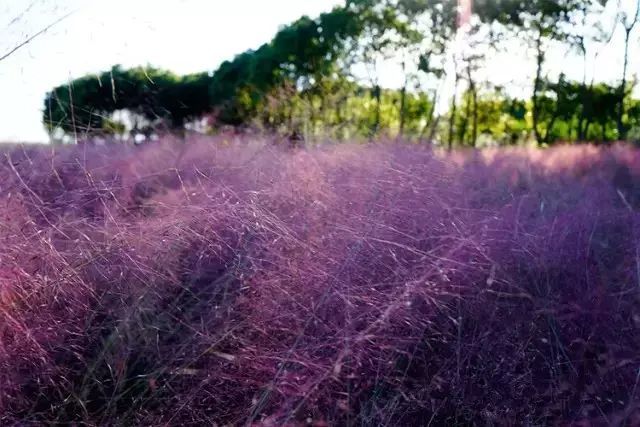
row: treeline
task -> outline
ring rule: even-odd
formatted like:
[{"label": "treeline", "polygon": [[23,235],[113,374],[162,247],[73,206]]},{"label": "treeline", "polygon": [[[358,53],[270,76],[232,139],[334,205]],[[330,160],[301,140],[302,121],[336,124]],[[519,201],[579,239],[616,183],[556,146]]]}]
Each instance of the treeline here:
[{"label": "treeline", "polygon": [[66,134],[71,135],[100,133],[118,135],[130,131],[148,134],[160,126],[165,126],[170,129],[178,129],[193,121],[198,120],[211,108],[208,93],[210,78],[207,73],[179,76],[168,71],[140,67],[126,70],[116,65],[110,70],[96,75],[86,76],[60,86],[48,93],[45,100],[44,121],[50,132],[61,131]]},{"label": "treeline", "polygon": [[[612,27],[622,26],[625,33],[625,62],[617,86],[589,81],[585,72],[582,81],[570,81],[562,73],[558,79],[549,80],[546,56],[550,45],[573,47],[587,61],[589,54],[605,45],[611,36],[588,23],[604,15],[605,0],[476,0],[471,16],[458,9],[458,0],[347,0],[345,4],[315,18],[303,17],[280,30],[270,42],[221,64],[215,72],[182,76],[150,67],[127,69],[116,66],[108,71],[67,82],[47,93],[42,119],[53,137],[81,138],[89,134],[130,135],[189,129],[212,131],[224,126],[260,128],[271,132],[292,133],[339,139],[358,137],[391,136],[436,141],[442,144],[475,146],[484,142],[513,143],[534,139],[542,145],[560,141],[604,141],[640,137],[640,101],[631,98],[634,82],[628,70],[629,45],[640,14],[617,12]],[[532,62],[532,96],[528,99],[513,99],[506,90],[480,78],[484,66],[498,50],[514,40],[535,52]],[[396,89],[381,88],[380,69],[395,60],[402,71],[403,84]],[[443,100],[446,77],[455,80],[455,95]]]}]

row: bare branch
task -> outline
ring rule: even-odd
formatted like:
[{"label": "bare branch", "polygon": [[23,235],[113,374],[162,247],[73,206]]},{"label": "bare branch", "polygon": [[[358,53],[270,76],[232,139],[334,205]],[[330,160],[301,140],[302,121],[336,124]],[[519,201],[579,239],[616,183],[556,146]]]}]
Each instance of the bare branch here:
[{"label": "bare branch", "polygon": [[72,11],[64,15],[46,27],[29,37],[21,43],[16,46],[0,57],[0,62],[4,60],[23,47],[28,44],[35,39],[46,32],[53,27],[66,19],[72,15],[76,11]]}]

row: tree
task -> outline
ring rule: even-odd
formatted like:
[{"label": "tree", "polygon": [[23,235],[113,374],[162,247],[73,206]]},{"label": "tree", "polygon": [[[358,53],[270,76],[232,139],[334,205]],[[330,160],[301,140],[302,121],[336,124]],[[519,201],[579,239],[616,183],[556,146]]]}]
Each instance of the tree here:
[{"label": "tree", "polygon": [[[533,135],[539,144],[551,144],[558,140],[609,140],[638,124],[636,101],[628,97],[627,59],[620,88],[587,82],[586,64],[581,83],[568,80],[564,75],[555,81],[546,76],[545,55],[550,45],[569,46],[587,62],[587,51],[606,41],[602,31],[595,25],[603,0],[476,0],[474,16],[466,20],[462,30],[457,22],[457,0],[347,0],[345,4],[315,18],[304,16],[279,30],[269,42],[222,63],[215,72],[182,76],[150,67],[126,69],[117,66],[96,75],[84,76],[56,87],[46,95],[43,119],[51,133],[65,133],[77,139],[92,133],[145,134],[160,131],[182,132],[209,118],[212,125],[253,126],[278,134],[297,132],[309,137],[320,135],[336,138],[369,137],[380,134],[441,141],[451,148],[456,145],[476,146],[480,137],[507,144],[523,141]],[[534,53],[533,91],[529,100],[514,99],[503,89],[480,79],[489,54],[510,38],[524,40]],[[398,61],[404,80],[395,89],[383,88],[378,71],[381,61]],[[448,112],[435,112],[446,80],[447,63],[454,59],[456,88]],[[628,57],[630,36],[639,12],[633,18],[621,17],[628,34],[624,57]],[[368,78],[359,78],[358,69],[368,69]]]},{"label": "tree", "polygon": [[369,133],[373,136],[379,132],[381,120],[382,94],[382,89],[380,85],[378,71],[379,63],[391,57],[401,42],[402,38],[398,33],[403,31],[403,24],[398,19],[398,14],[392,2],[388,0],[348,0],[346,7],[360,19],[362,31],[357,43],[357,49],[352,55],[356,57],[355,62],[359,62],[365,66],[369,83],[371,87],[371,94],[375,101],[372,121]]},{"label": "tree", "polygon": [[117,124],[112,115],[119,111],[125,111],[129,119],[129,130],[133,133],[141,132],[145,128],[155,127],[163,125],[173,130],[180,129],[188,122],[203,116],[209,109],[209,101],[207,91],[210,79],[207,73],[179,76],[167,71],[148,67],[138,67],[126,70],[119,66],[115,66],[110,70],[96,75],[84,76],[57,87],[46,95],[44,105],[43,120],[51,135],[57,130],[76,135],[105,132],[108,128],[120,128],[123,123]]},{"label": "tree", "polygon": [[[582,81],[580,89],[580,96],[581,102],[577,107],[581,113],[578,116],[576,126],[578,141],[585,141],[588,123],[586,119],[587,111],[590,107],[589,103],[591,99],[589,95],[593,89],[595,81],[595,72],[592,77],[591,82],[587,85],[587,63],[589,50],[600,47],[609,43],[615,29],[615,25],[607,35],[601,24],[604,2],[596,2],[592,4],[586,3],[579,4],[577,9],[571,14],[571,19],[568,38],[569,43],[582,57],[583,62]],[[599,53],[597,50],[594,57],[596,61]]]},{"label": "tree", "polygon": [[[322,81],[333,74],[340,59],[344,57],[348,43],[359,35],[361,30],[360,18],[352,11],[345,7],[336,7],[332,11],[325,13],[314,19],[305,16],[282,28],[269,43],[266,43],[256,50],[249,50],[224,63],[214,72],[209,91],[211,104],[216,112],[217,119],[223,124],[239,125],[246,124],[259,117],[259,113],[267,102],[272,102],[273,96],[283,88],[288,86],[308,95],[313,93],[319,94],[322,102],[323,92],[316,90],[322,85]],[[266,115],[270,117],[263,125],[273,125],[268,122],[273,116]],[[291,103],[288,110],[293,111],[294,107]],[[308,104],[312,105],[311,99],[307,97]]]},{"label": "tree", "polygon": [[542,133],[541,108],[540,93],[543,89],[544,78],[543,69],[546,52],[553,41],[567,42],[571,35],[569,30],[572,13],[578,10],[589,10],[601,0],[532,0],[524,2],[517,0],[481,0],[476,3],[481,18],[486,22],[497,22],[509,27],[522,36],[535,51],[535,75],[533,83],[532,104],[533,132],[538,144],[543,144],[545,139]]},{"label": "tree", "polygon": [[433,88],[430,99],[432,107],[426,117],[425,124],[421,133],[421,138],[426,135],[429,141],[433,140],[438,126],[439,118],[434,114],[445,75],[445,65],[450,47],[456,31],[457,4],[455,0],[400,0],[400,7],[406,11],[405,13],[420,17],[414,20],[420,24],[422,40],[420,53],[417,59],[417,68],[428,79],[433,82]]},{"label": "tree", "polygon": [[618,137],[623,140],[626,139],[627,128],[625,125],[623,120],[625,112],[625,100],[627,96],[627,77],[629,57],[629,49],[631,36],[636,26],[640,20],[640,0],[636,0],[635,12],[630,16],[625,12],[620,13],[620,22],[623,26],[625,39],[624,46],[624,62],[621,82],[619,90],[616,121],[617,125]]}]

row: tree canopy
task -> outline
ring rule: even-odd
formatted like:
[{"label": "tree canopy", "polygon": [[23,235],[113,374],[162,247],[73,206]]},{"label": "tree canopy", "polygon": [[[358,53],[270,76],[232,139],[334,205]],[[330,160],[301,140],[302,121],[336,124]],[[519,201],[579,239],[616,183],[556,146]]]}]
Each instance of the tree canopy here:
[{"label": "tree canopy", "polygon": [[[304,16],[279,30],[271,41],[222,63],[215,71],[183,76],[151,67],[123,68],[115,65],[111,70],[65,82],[46,95],[42,120],[52,134],[74,135],[100,133],[147,133],[153,130],[176,131],[206,119],[213,126],[255,126],[275,132],[302,132],[309,136],[341,138],[383,135],[475,146],[481,139],[505,144],[533,140],[545,145],[555,141],[614,140],[637,134],[639,102],[630,96],[636,80],[629,78],[626,61],[618,86],[590,81],[570,81],[564,73],[555,79],[548,76],[547,53],[551,45],[562,45],[580,52],[586,60],[589,48],[607,36],[585,23],[603,12],[606,0],[475,0],[471,20],[460,20],[457,0],[345,0],[345,4],[315,18]],[[532,96],[528,99],[515,99],[507,90],[479,77],[484,66],[505,43],[515,40],[532,52]],[[383,89],[379,75],[389,62],[396,62],[404,76],[401,87]],[[628,47],[639,12],[634,22],[628,13],[616,13],[613,29],[622,24],[626,32],[625,59],[629,56]],[[445,99],[442,88],[452,80],[456,81],[452,97]],[[467,47],[460,48],[461,35]],[[443,111],[444,102],[450,107]]]}]

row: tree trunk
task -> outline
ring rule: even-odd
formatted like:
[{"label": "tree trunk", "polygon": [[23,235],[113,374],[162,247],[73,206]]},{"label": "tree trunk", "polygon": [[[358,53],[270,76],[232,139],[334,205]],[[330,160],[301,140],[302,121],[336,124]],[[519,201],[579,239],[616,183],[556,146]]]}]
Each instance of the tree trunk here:
[{"label": "tree trunk", "polygon": [[619,90],[619,101],[616,121],[617,125],[618,139],[622,140],[626,139],[626,130],[623,122],[624,108],[624,104],[626,96],[626,87],[627,79],[628,61],[630,37],[633,26],[625,28],[625,41],[624,62],[622,80]]},{"label": "tree trunk", "polygon": [[543,139],[544,144],[548,144],[551,142],[551,138],[553,127],[558,117],[558,113],[557,108],[552,118],[549,123]]},{"label": "tree trunk", "polygon": [[462,143],[464,143],[466,138],[467,132],[469,126],[469,122],[471,115],[471,95],[469,91],[466,95],[465,111],[464,116],[461,122],[460,128],[458,134],[458,140]]},{"label": "tree trunk", "polygon": [[377,83],[374,88],[374,96],[376,103],[375,111],[374,116],[374,123],[372,129],[372,137],[378,134],[380,128],[381,114],[381,88]]},{"label": "tree trunk", "polygon": [[584,84],[581,89],[583,93],[582,98],[583,98],[582,103],[582,109],[580,113],[578,122],[577,127],[577,140],[583,143],[586,139],[586,127],[585,125],[586,121],[585,117],[587,100],[586,99],[586,88]]},{"label": "tree trunk", "polygon": [[317,112],[315,106],[314,98],[312,93],[309,93],[307,101],[309,106],[309,118],[310,118],[307,130],[307,135],[305,135],[305,139],[315,135],[315,132],[317,124]]},{"label": "tree trunk", "polygon": [[544,60],[544,53],[542,45],[542,31],[538,29],[538,34],[536,40],[536,72],[533,91],[532,100],[533,112],[532,110],[533,125],[533,129],[536,140],[539,146],[543,143],[543,138],[539,126],[539,104],[538,95],[541,88],[542,78],[542,67]]},{"label": "tree trunk", "polygon": [[428,129],[429,129],[429,133],[430,137],[429,141],[431,144],[433,135],[432,128],[434,121],[435,112],[436,108],[436,104],[438,99],[438,91],[437,88],[434,92],[432,99],[431,106],[427,120],[421,131],[419,138],[421,140],[423,139]]},{"label": "tree trunk", "polygon": [[429,134],[428,139],[431,143],[433,143],[441,117],[442,116],[438,115],[433,120],[431,125]]},{"label": "tree trunk", "polygon": [[406,117],[406,93],[408,82],[408,76],[406,75],[405,64],[404,60],[402,64],[402,69],[405,76],[404,83],[400,95],[399,126],[399,135],[401,138],[404,134],[405,123]]},{"label": "tree trunk", "polygon": [[455,122],[457,111],[457,92],[459,80],[459,76],[456,71],[455,78],[454,93],[453,95],[451,108],[449,121],[448,142],[448,149],[452,151],[455,126]]},{"label": "tree trunk", "polygon": [[471,144],[473,148],[476,148],[477,143],[478,129],[478,112],[477,91],[474,83],[472,92],[473,102],[473,112],[472,133],[472,137]]},{"label": "tree trunk", "polygon": [[287,103],[286,112],[286,118],[287,124],[286,122],[287,129],[289,132],[293,131],[294,111],[294,101],[293,96],[290,96]]},{"label": "tree trunk", "polygon": [[587,62],[586,47],[583,42],[582,40],[581,49],[583,56],[583,78],[581,88],[581,99],[582,107],[578,118],[577,131],[577,141],[583,141],[586,139],[584,130],[585,116],[587,108],[587,90],[586,86],[587,72],[586,70],[587,66]]},{"label": "tree trunk", "polygon": [[[473,78],[471,71],[471,65],[467,69],[467,76],[469,84],[469,95],[467,113],[472,115],[472,129],[470,137],[469,145],[475,148],[477,141],[477,129],[478,113],[477,96],[476,83]],[[468,111],[471,103],[473,103],[473,108],[472,112]]]},{"label": "tree trunk", "polygon": [[406,118],[405,114],[406,112],[405,107],[406,109],[406,86],[404,86],[401,91],[400,98],[400,115],[399,120],[400,118],[399,129],[399,135],[401,138],[404,134],[405,122]]},{"label": "tree trunk", "polygon": [[75,119],[74,108],[73,90],[72,87],[71,82],[69,82],[68,86],[69,100],[70,100],[69,104],[71,116],[73,132],[74,132],[74,142],[77,146],[78,142],[78,139],[77,128]]},{"label": "tree trunk", "polygon": [[345,120],[342,114],[343,111],[342,106],[348,102],[348,98],[346,96],[342,97],[342,96],[337,99],[335,107],[336,123],[335,122],[336,129],[336,133],[335,135],[337,139],[342,140],[344,137],[344,126]]},{"label": "tree trunk", "polygon": [[320,135],[325,134],[328,128],[327,124],[326,111],[326,98],[324,94],[324,90],[321,88],[319,92],[320,104],[319,108],[320,122]]}]

